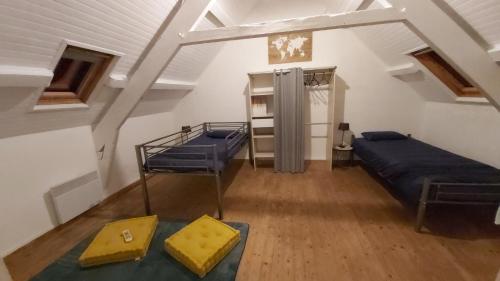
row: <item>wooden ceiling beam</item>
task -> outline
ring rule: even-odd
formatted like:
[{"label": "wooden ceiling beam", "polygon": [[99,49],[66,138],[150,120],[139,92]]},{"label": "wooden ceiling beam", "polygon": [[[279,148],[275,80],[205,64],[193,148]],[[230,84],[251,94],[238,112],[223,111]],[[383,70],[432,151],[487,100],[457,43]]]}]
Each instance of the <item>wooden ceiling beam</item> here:
[{"label": "wooden ceiling beam", "polygon": [[484,95],[496,109],[500,111],[500,68],[490,55],[486,49],[477,42],[454,20],[432,0],[390,0],[391,4],[398,6],[405,11],[407,18],[405,24],[413,31],[429,46],[444,59]]},{"label": "wooden ceiling beam", "polygon": [[401,22],[405,20],[405,13],[393,8],[386,8],[371,10],[350,12],[341,14],[323,15],[260,23],[251,24],[200,31],[191,31],[185,34],[181,45],[190,45],[225,41],[263,37],[276,34],[291,32],[295,32],[316,31],[360,26],[381,24],[395,22]]},{"label": "wooden ceiling beam", "polygon": [[119,129],[129,116],[139,102],[141,98],[154,84],[163,71],[176,54],[181,47],[181,42],[182,38],[179,34],[186,33],[204,16],[208,10],[211,0],[184,0],[178,2],[151,41],[128,76],[129,80],[120,94],[104,114],[95,127],[93,131],[94,143],[97,151],[103,150],[102,157],[98,162],[100,174],[103,184],[107,185],[109,169],[113,158],[119,131]]},{"label": "wooden ceiling beam", "polygon": [[355,9],[358,10],[364,10],[368,9],[369,6],[375,2],[375,0],[361,0],[357,8]]},{"label": "wooden ceiling beam", "polygon": [[488,51],[489,54],[496,63],[500,62],[500,45],[498,45]]},{"label": "wooden ceiling beam", "polygon": [[98,162],[103,183],[107,183],[109,168],[113,157],[119,129],[128,117],[147,90],[152,86],[165,68],[183,45],[188,45],[262,37],[282,33],[292,32],[315,31],[399,22],[403,22],[479,89],[498,110],[500,110],[500,69],[485,49],[476,42],[432,0],[390,0],[393,7],[389,8],[357,11],[332,15],[324,15],[254,24],[220,28],[203,31],[190,31],[191,27],[205,15],[211,0],[186,0],[179,1],[131,71],[129,82],[95,127],[93,133],[97,151],[105,147],[103,158]]}]

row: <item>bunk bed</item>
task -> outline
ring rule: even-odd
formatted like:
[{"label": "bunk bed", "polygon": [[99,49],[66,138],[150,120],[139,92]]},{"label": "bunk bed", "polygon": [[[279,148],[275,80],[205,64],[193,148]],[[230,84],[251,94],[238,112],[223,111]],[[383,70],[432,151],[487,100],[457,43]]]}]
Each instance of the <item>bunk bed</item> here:
[{"label": "bunk bed", "polygon": [[353,139],[353,146],[355,153],[366,167],[375,172],[388,184],[392,191],[412,206],[418,207],[415,229],[420,232],[424,219],[427,206],[431,204],[472,204],[476,205],[489,204],[500,205],[500,170],[482,163],[463,157],[395,132],[370,132],[362,134],[366,137]]},{"label": "bunk bed", "polygon": [[221,178],[222,172],[229,162],[240,150],[248,141],[248,123],[244,122],[211,122],[197,125],[193,127],[187,126],[180,131],[170,135],[155,139],[139,145],[135,147],[144,199],[146,213],[150,216],[151,210],[149,196],[146,178],[147,174],[168,173],[173,173],[187,175],[192,175],[211,176],[215,178],[217,193],[217,202],[219,218],[223,218]]}]

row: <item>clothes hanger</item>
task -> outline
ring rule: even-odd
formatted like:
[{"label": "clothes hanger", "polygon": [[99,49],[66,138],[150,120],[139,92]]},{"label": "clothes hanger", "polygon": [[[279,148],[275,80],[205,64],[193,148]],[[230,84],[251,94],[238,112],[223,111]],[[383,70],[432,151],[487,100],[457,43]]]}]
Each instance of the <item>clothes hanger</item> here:
[{"label": "clothes hanger", "polygon": [[327,77],[328,72],[323,72],[321,83],[324,83],[324,85],[328,85],[329,83],[330,82],[326,79]]},{"label": "clothes hanger", "polygon": [[316,73],[313,73],[313,82],[315,82],[316,86],[320,86],[321,84],[321,83],[316,77]]},{"label": "clothes hanger", "polygon": [[304,85],[307,86],[311,86],[312,84],[312,75],[310,73],[306,73],[305,76],[306,80],[305,78]]}]

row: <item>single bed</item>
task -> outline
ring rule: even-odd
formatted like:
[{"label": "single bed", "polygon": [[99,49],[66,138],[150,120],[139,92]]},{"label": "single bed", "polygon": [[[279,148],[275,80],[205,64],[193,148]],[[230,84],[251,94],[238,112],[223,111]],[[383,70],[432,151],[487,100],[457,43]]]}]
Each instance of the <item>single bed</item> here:
[{"label": "single bed", "polygon": [[215,178],[217,190],[217,196],[219,219],[223,218],[222,194],[220,177],[222,172],[227,165],[248,141],[248,123],[244,122],[212,122],[197,125],[193,127],[188,126],[179,132],[138,145],[135,147],[143,191],[146,213],[150,215],[151,211],[146,179],[146,175],[157,173],[175,173],[189,175],[195,175],[212,176]]},{"label": "single bed", "polygon": [[[389,184],[393,191],[401,197],[406,202],[418,207],[416,230],[420,231],[424,218],[427,204],[500,204],[500,170],[482,163],[463,157],[428,144],[399,134],[400,137],[385,139],[370,140],[369,138],[356,138],[353,143],[355,153],[367,167],[374,171]],[[397,133],[391,132],[394,137]]]}]

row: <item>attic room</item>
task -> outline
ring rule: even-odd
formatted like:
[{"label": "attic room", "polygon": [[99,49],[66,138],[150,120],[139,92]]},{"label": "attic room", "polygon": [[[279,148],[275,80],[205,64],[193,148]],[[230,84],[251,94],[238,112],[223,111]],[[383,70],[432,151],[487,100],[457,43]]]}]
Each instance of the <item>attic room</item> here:
[{"label": "attic room", "polygon": [[500,280],[500,2],[493,0],[246,0],[127,0],[0,0],[0,281],[121,280]]}]

